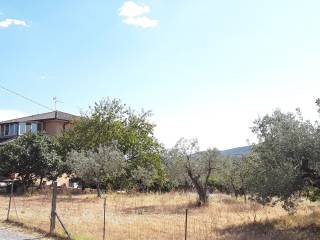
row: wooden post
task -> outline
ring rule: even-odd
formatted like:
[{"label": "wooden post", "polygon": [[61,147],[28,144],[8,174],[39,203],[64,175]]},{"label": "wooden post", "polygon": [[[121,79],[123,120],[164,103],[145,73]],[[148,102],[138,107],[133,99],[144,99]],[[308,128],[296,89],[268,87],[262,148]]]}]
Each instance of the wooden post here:
[{"label": "wooden post", "polygon": [[13,189],[14,181],[12,181],[11,184],[11,189],[9,203],[7,215],[7,221],[9,221],[10,210],[11,208],[11,203],[13,195]]},{"label": "wooden post", "polygon": [[185,240],[187,240],[187,236],[188,222],[188,209],[186,209],[185,220]]},{"label": "wooden post", "polygon": [[50,227],[50,234],[53,234],[55,230],[56,224],[56,206],[57,190],[57,183],[55,180],[52,185],[53,186],[52,195],[52,203],[51,210]]},{"label": "wooden post", "polygon": [[105,240],[106,234],[106,196],[104,199],[104,219],[103,234],[103,240]]}]

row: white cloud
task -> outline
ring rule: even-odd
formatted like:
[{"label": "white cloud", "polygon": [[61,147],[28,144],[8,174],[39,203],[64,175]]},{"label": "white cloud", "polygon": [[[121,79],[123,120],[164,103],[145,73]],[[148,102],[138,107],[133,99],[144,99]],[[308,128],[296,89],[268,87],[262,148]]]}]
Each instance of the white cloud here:
[{"label": "white cloud", "polygon": [[144,28],[151,28],[155,27],[159,25],[159,21],[146,16],[144,15],[150,12],[150,7],[144,4],[138,4],[132,1],[126,1],[119,9],[119,16],[124,17],[123,22],[129,25],[133,25],[138,26]]},{"label": "white cloud", "polygon": [[159,23],[159,21],[157,20],[155,20],[145,16],[141,17],[129,18],[123,20],[123,22],[129,25],[134,25],[139,26],[143,28],[149,28],[156,27]]},{"label": "white cloud", "polygon": [[27,24],[24,20],[14,19],[10,19],[8,18],[2,21],[0,21],[0,28],[7,28],[11,26],[12,25],[23,26],[27,26]]},{"label": "white cloud", "polygon": [[24,113],[19,111],[13,110],[0,109],[0,121],[2,121],[18,118],[26,116],[27,114]]},{"label": "white cloud", "polygon": [[146,13],[149,13],[150,11],[150,7],[146,5],[139,5],[132,1],[127,1],[120,7],[119,11],[119,15],[122,16],[129,18],[140,16]]}]

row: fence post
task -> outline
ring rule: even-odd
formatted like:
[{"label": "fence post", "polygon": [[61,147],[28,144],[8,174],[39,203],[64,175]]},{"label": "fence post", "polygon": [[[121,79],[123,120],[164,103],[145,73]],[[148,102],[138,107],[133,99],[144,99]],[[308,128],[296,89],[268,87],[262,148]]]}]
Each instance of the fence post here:
[{"label": "fence post", "polygon": [[103,240],[105,240],[106,234],[106,196],[104,199],[104,219],[103,234]]},{"label": "fence post", "polygon": [[11,187],[10,196],[8,209],[7,216],[7,221],[9,221],[10,210],[11,208],[11,204],[13,193],[13,191],[14,181],[11,182]]},{"label": "fence post", "polygon": [[187,236],[188,222],[188,209],[186,209],[185,218],[185,240],[187,240]]},{"label": "fence post", "polygon": [[107,197],[105,197],[103,203],[103,240],[107,239],[106,238],[106,211],[107,201]]},{"label": "fence post", "polygon": [[56,224],[56,206],[57,190],[57,183],[55,180],[52,185],[53,186],[52,195],[52,204],[51,209],[50,226],[50,234],[53,234],[55,230]]}]

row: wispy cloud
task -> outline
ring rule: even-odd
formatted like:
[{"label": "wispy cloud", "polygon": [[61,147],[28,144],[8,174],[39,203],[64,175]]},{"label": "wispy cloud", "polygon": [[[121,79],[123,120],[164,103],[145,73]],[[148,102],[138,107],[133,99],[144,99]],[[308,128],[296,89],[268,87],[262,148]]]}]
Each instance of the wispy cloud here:
[{"label": "wispy cloud", "polygon": [[8,18],[2,21],[0,21],[0,28],[7,28],[13,25],[20,26],[27,26],[27,24],[24,20],[14,19],[10,19]]},{"label": "wispy cloud", "polygon": [[159,20],[153,19],[147,16],[144,15],[148,13],[151,11],[151,10],[149,6],[144,4],[138,4],[133,1],[126,1],[119,9],[119,16],[124,17],[123,22],[127,24],[132,25],[138,26],[144,28],[153,28],[159,25]]}]

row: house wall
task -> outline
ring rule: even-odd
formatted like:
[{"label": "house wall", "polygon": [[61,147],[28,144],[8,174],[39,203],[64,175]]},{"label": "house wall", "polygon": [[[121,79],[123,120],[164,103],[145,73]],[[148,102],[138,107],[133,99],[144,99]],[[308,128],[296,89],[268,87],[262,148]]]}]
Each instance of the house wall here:
[{"label": "house wall", "polygon": [[50,120],[45,122],[45,130],[47,134],[54,136],[56,136],[62,133],[68,127],[65,127],[71,124],[66,124],[65,121],[59,120]]}]

